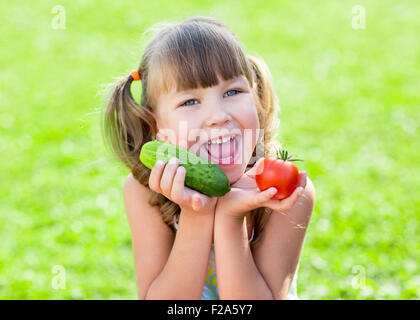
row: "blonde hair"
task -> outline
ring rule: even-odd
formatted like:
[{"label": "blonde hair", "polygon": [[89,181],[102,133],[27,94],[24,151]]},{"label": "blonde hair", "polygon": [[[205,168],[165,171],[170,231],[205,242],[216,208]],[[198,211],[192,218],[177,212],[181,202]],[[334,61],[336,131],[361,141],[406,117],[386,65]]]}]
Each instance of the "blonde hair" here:
[{"label": "blonde hair", "polygon": [[[242,75],[246,77],[254,94],[260,126],[264,131],[264,145],[257,144],[252,157],[256,157],[256,149],[263,150],[265,157],[275,155],[275,148],[281,145],[275,139],[278,122],[277,111],[279,110],[278,101],[272,83],[272,77],[264,60],[256,56],[246,55],[242,46],[236,37],[226,25],[212,17],[195,16],[178,23],[173,22],[156,24],[149,29],[157,31],[147,43],[138,70],[142,70],[142,94],[140,106],[131,95],[130,86],[133,79],[128,75],[120,78],[113,87],[106,107],[103,112],[102,129],[104,140],[118,157],[131,171],[134,177],[147,188],[151,170],[144,166],[138,159],[142,145],[156,138],[157,128],[154,114],[157,98],[160,92],[168,91],[171,84],[176,83],[178,90],[193,89],[199,86],[205,88],[218,84],[218,74],[226,80]],[[149,205],[159,207],[164,222],[175,232],[173,217],[179,218],[180,207],[159,193],[150,190]],[[252,217],[255,230],[251,248],[260,241],[263,229],[272,211],[267,208],[258,208],[253,211]],[[247,167],[252,167],[253,163],[249,163]]]}]

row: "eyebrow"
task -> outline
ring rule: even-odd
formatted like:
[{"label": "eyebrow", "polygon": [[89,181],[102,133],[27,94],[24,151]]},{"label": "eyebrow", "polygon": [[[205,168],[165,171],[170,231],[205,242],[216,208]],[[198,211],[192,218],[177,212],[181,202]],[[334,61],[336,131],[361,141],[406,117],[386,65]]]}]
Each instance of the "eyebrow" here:
[{"label": "eyebrow", "polygon": [[[180,96],[190,94],[196,91],[202,89],[200,88],[196,88],[194,89],[189,89],[176,92],[171,96],[174,98],[176,98]],[[222,84],[226,83],[225,84],[227,85],[238,82],[242,82],[245,83],[246,81],[247,80],[242,77],[238,77],[228,80],[223,80]]]}]

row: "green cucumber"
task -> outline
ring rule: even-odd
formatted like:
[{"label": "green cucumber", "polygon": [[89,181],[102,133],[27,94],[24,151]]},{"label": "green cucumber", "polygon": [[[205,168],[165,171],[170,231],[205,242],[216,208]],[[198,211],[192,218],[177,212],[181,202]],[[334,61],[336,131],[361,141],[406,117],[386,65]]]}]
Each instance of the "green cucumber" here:
[{"label": "green cucumber", "polygon": [[186,170],[185,185],[199,192],[208,196],[212,196],[221,197],[230,191],[230,184],[226,175],[217,164],[214,164],[207,160],[182,147],[164,142],[164,141],[155,140],[146,143],[142,146],[139,159],[147,168],[152,169],[157,160],[161,160],[166,164],[173,157],[179,158],[179,165],[184,167]]}]

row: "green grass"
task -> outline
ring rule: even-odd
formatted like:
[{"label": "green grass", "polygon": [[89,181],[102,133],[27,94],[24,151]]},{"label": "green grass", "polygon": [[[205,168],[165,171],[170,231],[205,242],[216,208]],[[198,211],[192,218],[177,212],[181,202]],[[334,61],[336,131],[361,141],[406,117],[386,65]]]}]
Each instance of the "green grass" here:
[{"label": "green grass", "polygon": [[[28,2],[1,2],[0,7],[0,61],[2,66],[0,70],[0,166],[0,299],[136,299],[136,290],[130,234],[123,203],[122,188],[128,171],[121,164],[104,160],[109,157],[101,140],[98,111],[104,98],[97,94],[107,83],[137,67],[141,56],[139,41],[142,32],[153,23],[163,20],[180,20],[195,14],[215,16],[225,22],[239,36],[249,54],[257,53],[265,59],[271,70],[281,106],[279,131],[282,143],[291,153],[306,161],[298,163],[299,169],[307,171],[316,188],[317,199],[301,258],[298,279],[298,293],[302,299],[420,299],[419,249],[420,237],[419,165],[420,47],[420,3],[416,1],[283,1],[234,1],[166,2],[60,1],[66,10],[66,30],[52,29],[51,22],[56,1]],[[352,29],[352,8],[356,3],[366,7],[366,29]],[[52,285],[56,264],[66,269],[66,288],[55,290]],[[134,89],[138,94],[140,86],[134,83]]]}]

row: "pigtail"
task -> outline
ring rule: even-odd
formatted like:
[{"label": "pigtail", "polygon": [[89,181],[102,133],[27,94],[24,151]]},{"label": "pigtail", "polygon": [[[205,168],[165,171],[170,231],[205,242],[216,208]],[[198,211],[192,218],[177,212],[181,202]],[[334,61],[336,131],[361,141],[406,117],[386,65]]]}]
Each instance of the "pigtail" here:
[{"label": "pigtail", "polygon": [[131,92],[131,85],[133,78],[129,75],[120,78],[111,89],[109,100],[103,116],[102,125],[103,123],[103,136],[108,145],[111,149],[124,164],[124,165],[130,169],[143,184],[144,180],[148,177],[147,170],[151,171],[143,165],[139,159],[140,151],[143,144],[153,139],[156,135],[156,124],[155,119],[149,107],[145,106],[140,107],[133,98]]},{"label": "pigtail", "polygon": [[[145,166],[139,159],[141,147],[147,142],[156,139],[157,129],[156,121],[151,108],[147,103],[147,78],[143,72],[142,83],[142,93],[141,106],[139,106],[132,96],[131,91],[131,84],[134,80],[130,75],[120,78],[111,89],[109,100],[105,111],[103,115],[103,137],[112,150],[131,172],[135,179],[148,188],[148,182],[151,170]],[[162,213],[162,220],[175,232],[173,224],[173,216],[179,214],[180,208],[177,204],[169,200],[161,194],[150,189],[149,205],[158,207]]]}]

